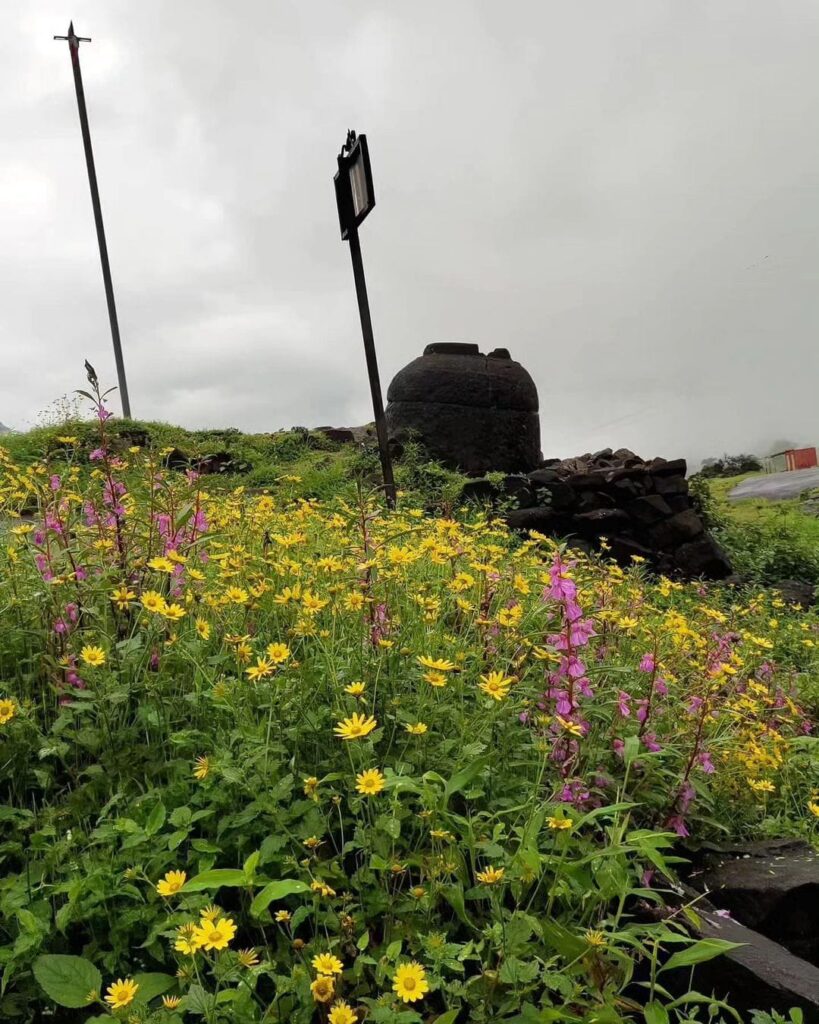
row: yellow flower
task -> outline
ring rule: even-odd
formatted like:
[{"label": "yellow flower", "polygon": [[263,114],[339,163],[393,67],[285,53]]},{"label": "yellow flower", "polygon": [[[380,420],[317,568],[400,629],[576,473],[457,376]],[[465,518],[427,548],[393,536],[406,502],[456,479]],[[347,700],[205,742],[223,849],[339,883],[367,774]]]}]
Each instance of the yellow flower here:
[{"label": "yellow flower", "polygon": [[607,943],[606,936],[600,930],[590,929],[584,933],[584,938],[588,945],[592,947],[599,948],[605,947]]},{"label": "yellow flower", "polygon": [[432,838],[441,839],[447,841],[451,841],[454,837],[450,831],[443,829],[433,829],[429,832]]},{"label": "yellow flower", "polygon": [[255,948],[247,948],[238,951],[237,958],[240,965],[248,969],[258,965],[260,961]]},{"label": "yellow flower", "polygon": [[280,910],[275,912],[274,918],[277,923],[285,924],[290,922],[292,916],[290,912],[286,910]]},{"label": "yellow flower", "polygon": [[195,760],[195,764],[193,774],[196,779],[203,780],[208,776],[211,768],[210,759],[206,756],[198,756]]},{"label": "yellow flower", "polygon": [[520,605],[516,605],[511,608],[504,608],[499,611],[497,617],[498,624],[503,627],[514,627],[519,624],[523,614],[523,610]]},{"label": "yellow flower", "polygon": [[211,628],[208,622],[204,619],[200,618],[196,618],[195,623],[196,632],[202,639],[207,641],[210,637],[211,633]]},{"label": "yellow flower", "polygon": [[498,883],[503,879],[505,872],[505,868],[496,868],[490,866],[484,870],[476,873],[477,879],[482,883],[488,885],[493,885]]},{"label": "yellow flower", "polygon": [[13,719],[17,713],[18,707],[14,700],[8,698],[0,699],[0,725],[4,725]]},{"label": "yellow flower", "polygon": [[112,596],[112,600],[120,610],[127,610],[129,606],[130,601],[136,597],[135,593],[126,586],[122,586],[114,590]]},{"label": "yellow flower", "polygon": [[245,670],[247,676],[254,682],[258,680],[266,677],[272,674],[274,670],[273,664],[269,661],[263,658],[258,658],[256,664],[250,667]]},{"label": "yellow flower", "polygon": [[434,671],[429,671],[423,674],[423,679],[435,688],[442,688],[446,686],[448,682],[448,677],[444,672]]},{"label": "yellow flower", "polygon": [[399,999],[405,1002],[412,1002],[422,999],[429,990],[424,967],[415,961],[398,965],[393,981],[393,988]]},{"label": "yellow flower", "polygon": [[169,897],[180,891],[185,883],[187,878],[186,871],[170,870],[156,885],[156,890],[158,894],[164,897]]},{"label": "yellow flower", "polygon": [[478,684],[480,689],[495,700],[499,701],[508,696],[509,690],[512,683],[512,679],[505,676],[502,672],[496,671],[492,671],[487,675],[481,676],[481,682]]},{"label": "yellow flower", "polygon": [[310,988],[313,999],[317,1002],[322,1003],[327,1003],[332,999],[335,993],[335,980],[332,976],[322,975],[320,974],[311,984]]},{"label": "yellow flower", "polygon": [[276,665],[282,663],[291,657],[291,651],[287,644],[275,642],[267,646],[266,651],[269,661]]},{"label": "yellow flower", "polygon": [[239,587],[231,586],[226,591],[224,596],[227,602],[241,605],[246,603],[248,600],[248,595],[247,591]]},{"label": "yellow flower", "polygon": [[557,714],[556,719],[559,724],[564,730],[572,735],[580,737],[583,735],[582,727],[579,724],[566,719]]},{"label": "yellow flower", "polygon": [[76,444],[78,439],[76,436],[57,436],[56,439],[59,443],[64,444]]},{"label": "yellow flower", "polygon": [[165,1009],[174,1010],[180,1006],[181,1002],[181,996],[174,996],[162,995],[162,1004]]},{"label": "yellow flower", "polygon": [[358,1018],[355,1012],[349,1004],[342,1000],[333,1004],[328,1017],[329,1024],[356,1024]]},{"label": "yellow flower", "polygon": [[310,776],[303,780],[304,787],[303,788],[304,795],[314,800],[318,801],[317,789],[318,791],[319,782],[318,778],[314,776]]},{"label": "yellow flower", "polygon": [[819,803],[815,801],[809,801],[807,805],[809,811],[815,816],[819,819]]},{"label": "yellow flower", "polygon": [[235,935],[236,927],[232,919],[228,918],[221,918],[217,921],[204,921],[194,930],[194,938],[198,946],[207,950],[220,950],[226,948]]},{"label": "yellow flower", "polygon": [[329,975],[341,974],[344,968],[341,960],[334,955],[329,953],[322,953],[313,957],[311,964],[318,974]]},{"label": "yellow flower", "polygon": [[364,694],[366,686],[364,682],[357,681],[359,682],[352,682],[344,688],[345,692],[355,697],[358,697]]},{"label": "yellow flower", "polygon": [[412,735],[424,735],[428,730],[428,726],[422,722],[418,722],[413,724],[408,723],[404,726],[407,732]]},{"label": "yellow flower", "polygon": [[113,1009],[118,1009],[129,1005],[133,1000],[139,987],[139,985],[130,979],[119,979],[108,987],[105,997],[105,1001]]},{"label": "yellow flower", "polygon": [[101,647],[88,645],[83,647],[80,653],[80,657],[85,664],[92,667],[98,667],[104,665],[106,660],[106,653]]},{"label": "yellow flower", "polygon": [[174,570],[174,565],[172,561],[165,557],[156,557],[148,561],[148,567],[156,571],[164,572],[171,574]]},{"label": "yellow flower", "polygon": [[311,615],[316,614],[329,603],[327,599],[320,598],[306,590],[302,597],[302,605],[307,613]]},{"label": "yellow flower", "polygon": [[756,792],[769,793],[775,792],[775,786],[770,780],[761,780],[749,779],[748,782],[749,787]]},{"label": "yellow flower", "polygon": [[332,897],[336,895],[335,890],[322,880],[318,879],[311,882],[311,891],[317,893],[326,898]]},{"label": "yellow flower", "polygon": [[356,776],[356,791],[367,796],[373,796],[378,794],[384,789],[385,783],[385,778],[381,772],[377,769],[368,769]]},{"label": "yellow flower", "polygon": [[450,672],[456,670],[456,665],[452,662],[445,659],[437,659],[427,656],[418,656],[417,661],[422,667],[439,672]]},{"label": "yellow flower", "polygon": [[202,923],[207,922],[213,922],[219,917],[222,912],[220,907],[214,904],[208,904],[200,913],[200,920]]},{"label": "yellow flower", "polygon": [[566,818],[551,816],[546,818],[546,822],[549,827],[554,830],[567,830],[573,828],[573,823],[570,818]]},{"label": "yellow flower", "polygon": [[347,595],[344,600],[344,608],[348,611],[358,611],[363,607],[364,601],[364,596],[358,592],[354,592]]},{"label": "yellow flower", "polygon": [[196,925],[192,923],[188,923],[181,926],[177,929],[177,935],[174,946],[175,950],[186,955],[193,955],[199,947],[195,937]]},{"label": "yellow flower", "polygon": [[366,716],[363,714],[353,713],[352,717],[344,719],[338,723],[334,730],[335,734],[340,738],[346,741],[353,740],[366,736],[378,726],[375,718],[371,716]]},{"label": "yellow flower", "polygon": [[173,603],[166,606],[162,613],[164,616],[172,621],[177,621],[184,617],[185,613],[184,609],[178,603]]},{"label": "yellow flower", "polygon": [[149,612],[163,614],[167,605],[164,597],[156,591],[146,591],[142,596],[141,602],[144,609]]}]

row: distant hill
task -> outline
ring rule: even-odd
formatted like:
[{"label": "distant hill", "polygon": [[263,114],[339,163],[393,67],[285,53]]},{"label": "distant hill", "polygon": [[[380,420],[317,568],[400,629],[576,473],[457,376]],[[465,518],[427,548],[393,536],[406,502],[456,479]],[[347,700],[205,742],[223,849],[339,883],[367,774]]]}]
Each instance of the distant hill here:
[{"label": "distant hill", "polygon": [[6,426],[1,422],[0,423],[0,434],[10,433],[12,429]]}]

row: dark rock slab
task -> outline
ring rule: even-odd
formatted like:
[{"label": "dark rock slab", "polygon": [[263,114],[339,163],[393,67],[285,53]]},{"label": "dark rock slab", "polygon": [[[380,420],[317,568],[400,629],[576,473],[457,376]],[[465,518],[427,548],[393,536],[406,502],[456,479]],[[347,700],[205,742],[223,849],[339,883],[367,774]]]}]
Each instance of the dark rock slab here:
[{"label": "dark rock slab", "polygon": [[557,516],[549,508],[536,507],[532,508],[514,510],[506,514],[505,518],[508,525],[511,529],[523,531],[535,530],[541,533],[546,534],[558,532],[561,522]]},{"label": "dark rock slab", "polygon": [[629,503],[626,508],[631,519],[642,525],[650,526],[663,519],[669,518],[674,514],[666,501],[661,495],[652,494],[639,497]]},{"label": "dark rock slab", "polygon": [[629,517],[622,509],[599,509],[594,511],[579,513],[573,517],[573,523],[581,534],[596,536],[614,536],[629,525]]},{"label": "dark rock slab", "polygon": [[317,432],[324,434],[327,439],[338,444],[351,444],[355,442],[355,435],[352,429],[346,428],[340,428],[325,426],[316,428]]},{"label": "dark rock slab", "polygon": [[819,965],[819,857],[809,844],[798,840],[760,842],[721,847],[706,857],[704,870],[692,877],[691,882],[700,890],[709,893],[709,899],[718,906],[729,911],[733,917],[783,945],[793,953]]},{"label": "dark rock slab", "polygon": [[[699,935],[704,938],[716,938],[742,944],[739,948],[698,966],[695,975],[696,990],[705,993],[713,992],[741,1013],[746,1014],[753,1010],[776,1010],[787,1017],[791,1008],[798,1007],[803,1010],[805,1024],[819,1024],[819,968],[787,951],[783,946],[733,919],[719,915],[707,902],[696,906],[700,913]],[[662,972],[658,979],[673,991],[684,992],[689,989],[690,969]]]},{"label": "dark rock slab", "polygon": [[773,588],[779,591],[783,599],[790,604],[798,605],[804,608],[810,608],[816,601],[816,588],[810,584],[795,580],[787,579],[774,583]]},{"label": "dark rock slab", "polygon": [[665,495],[688,494],[689,488],[688,482],[683,476],[659,476],[655,475],[653,478],[655,491],[659,494]]},{"label": "dark rock slab", "polygon": [[675,553],[675,564],[678,570],[688,578],[705,577],[711,579],[723,579],[732,574],[732,568],[726,553],[714,539],[707,534],[700,538],[681,545]]}]

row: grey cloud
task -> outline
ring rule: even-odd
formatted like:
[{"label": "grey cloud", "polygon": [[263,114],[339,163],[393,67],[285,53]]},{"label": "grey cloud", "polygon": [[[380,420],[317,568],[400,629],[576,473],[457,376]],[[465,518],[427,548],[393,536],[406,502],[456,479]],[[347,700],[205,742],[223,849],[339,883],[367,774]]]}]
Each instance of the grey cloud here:
[{"label": "grey cloud", "polygon": [[368,131],[379,205],[361,232],[384,383],[428,341],[448,339],[507,346],[532,371],[541,392],[544,452],[564,455],[612,443],[646,453],[703,455],[764,446],[776,434],[819,439],[816,405],[819,236],[816,54],[819,10],[807,0],[773,4],[625,0],[617,5],[455,0],[398,5],[342,0],[336,3],[161,3],[157,0],[45,0],[35,6],[17,0],[6,14],[0,99],[0,223],[3,231],[0,420],[20,427],[53,397],[80,383],[83,357],[113,380],[113,367],[67,52],[49,38],[70,20],[95,39],[82,58],[134,412],[196,426],[228,424],[259,431],[293,423],[362,422],[371,415],[348,255],[338,236],[331,181],[335,154],[348,126]]}]

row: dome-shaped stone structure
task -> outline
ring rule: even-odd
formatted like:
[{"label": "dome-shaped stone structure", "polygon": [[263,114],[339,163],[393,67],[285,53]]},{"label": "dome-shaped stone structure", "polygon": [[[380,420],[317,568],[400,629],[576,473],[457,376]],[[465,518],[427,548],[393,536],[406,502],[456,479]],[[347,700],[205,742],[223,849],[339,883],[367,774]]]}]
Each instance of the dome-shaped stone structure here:
[{"label": "dome-shaped stone structure", "polygon": [[401,441],[415,433],[433,456],[448,466],[472,473],[495,471],[527,471],[536,467],[541,460],[537,389],[529,373],[502,348],[483,355],[476,344],[437,343],[428,345],[421,356],[406,366],[395,376],[388,389],[387,424],[390,437]]}]

